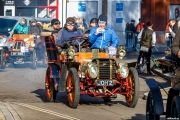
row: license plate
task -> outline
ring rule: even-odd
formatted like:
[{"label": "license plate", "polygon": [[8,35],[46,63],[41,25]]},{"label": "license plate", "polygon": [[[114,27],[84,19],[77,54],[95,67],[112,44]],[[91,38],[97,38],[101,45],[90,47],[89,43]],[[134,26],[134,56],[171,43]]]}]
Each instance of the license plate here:
[{"label": "license plate", "polygon": [[97,86],[113,86],[113,80],[97,80]]},{"label": "license plate", "polygon": [[11,52],[11,56],[24,56],[25,54],[26,53],[20,52]]}]

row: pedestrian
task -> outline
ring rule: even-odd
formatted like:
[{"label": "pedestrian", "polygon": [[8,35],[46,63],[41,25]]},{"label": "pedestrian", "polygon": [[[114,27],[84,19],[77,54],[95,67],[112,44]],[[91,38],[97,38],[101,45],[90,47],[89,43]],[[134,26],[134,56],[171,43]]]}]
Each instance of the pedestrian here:
[{"label": "pedestrian", "polygon": [[119,40],[114,30],[106,25],[107,21],[106,15],[105,17],[103,14],[101,14],[98,19],[98,25],[94,27],[90,30],[89,38],[89,42],[92,44],[91,48],[95,49],[99,49],[101,51],[105,51],[106,48],[110,46],[117,48],[119,44]]},{"label": "pedestrian", "polygon": [[177,31],[178,27],[176,20],[172,19],[173,20],[170,20],[168,27],[168,32],[166,34],[166,38],[168,38],[167,45],[167,47],[170,47],[172,43],[173,39],[174,38]]},{"label": "pedestrian", "polygon": [[126,45],[127,50],[129,45],[127,44],[129,43],[128,39],[129,41],[128,36],[129,24],[130,23],[126,23],[125,31],[125,35]]},{"label": "pedestrian", "polygon": [[[140,63],[140,58],[141,60],[142,56],[145,56],[147,61],[146,66],[147,64],[147,74],[152,75],[150,68],[150,59],[152,51],[151,49],[154,47],[155,47],[156,39],[156,34],[153,30],[153,28],[152,30],[153,24],[151,22],[147,22],[147,28],[142,29],[138,36],[138,41],[140,45],[141,48],[139,54],[137,62],[139,67]],[[146,49],[146,51],[144,50],[142,49]]]},{"label": "pedestrian", "polygon": [[131,49],[136,46],[134,44],[135,40],[135,36],[136,30],[135,24],[135,20],[131,20],[131,23],[129,24],[128,33],[128,50],[133,50]]},{"label": "pedestrian", "polygon": [[96,26],[97,26],[98,22],[98,19],[96,18],[92,18],[90,21],[89,27],[87,31],[85,32],[85,36],[88,37],[90,32],[90,29]]},{"label": "pedestrian", "polygon": [[27,21],[25,18],[22,18],[19,24],[15,27],[14,32],[18,34],[28,34],[28,30]]}]

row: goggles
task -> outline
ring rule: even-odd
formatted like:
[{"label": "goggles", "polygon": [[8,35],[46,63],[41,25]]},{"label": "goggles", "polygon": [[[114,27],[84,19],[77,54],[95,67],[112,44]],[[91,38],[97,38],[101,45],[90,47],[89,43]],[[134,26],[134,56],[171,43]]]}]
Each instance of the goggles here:
[{"label": "goggles", "polygon": [[68,23],[65,25],[70,26],[75,26],[75,24],[73,23]]},{"label": "goggles", "polygon": [[56,25],[60,24],[60,22],[55,22],[54,25]]},{"label": "goggles", "polygon": [[106,22],[104,21],[99,21],[98,24],[106,24]]},{"label": "goggles", "polygon": [[34,21],[30,22],[33,23],[37,23]]}]

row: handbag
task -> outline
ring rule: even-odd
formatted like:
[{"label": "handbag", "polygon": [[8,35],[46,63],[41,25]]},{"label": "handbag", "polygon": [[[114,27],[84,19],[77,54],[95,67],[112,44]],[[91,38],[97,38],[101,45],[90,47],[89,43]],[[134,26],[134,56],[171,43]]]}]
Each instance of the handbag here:
[{"label": "handbag", "polygon": [[143,46],[141,46],[140,49],[140,51],[147,52],[149,52],[149,47]]}]

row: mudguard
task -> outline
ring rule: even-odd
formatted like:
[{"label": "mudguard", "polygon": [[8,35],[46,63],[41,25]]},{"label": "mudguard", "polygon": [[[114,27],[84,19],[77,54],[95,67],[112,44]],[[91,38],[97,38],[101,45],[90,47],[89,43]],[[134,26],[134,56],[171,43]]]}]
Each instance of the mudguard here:
[{"label": "mudguard", "polygon": [[[179,96],[180,90],[180,88],[171,88],[169,91],[167,102],[166,107],[166,118],[171,117],[171,107],[172,101],[174,97],[175,96]],[[179,102],[180,102],[180,101],[179,100]]]},{"label": "mudguard", "polygon": [[155,110],[156,111],[154,111],[156,115],[162,115],[164,113],[164,109],[162,97],[160,90],[157,83],[156,82],[153,78],[149,78],[145,80],[147,81],[146,82],[150,89],[150,91],[152,95],[153,103]]}]

